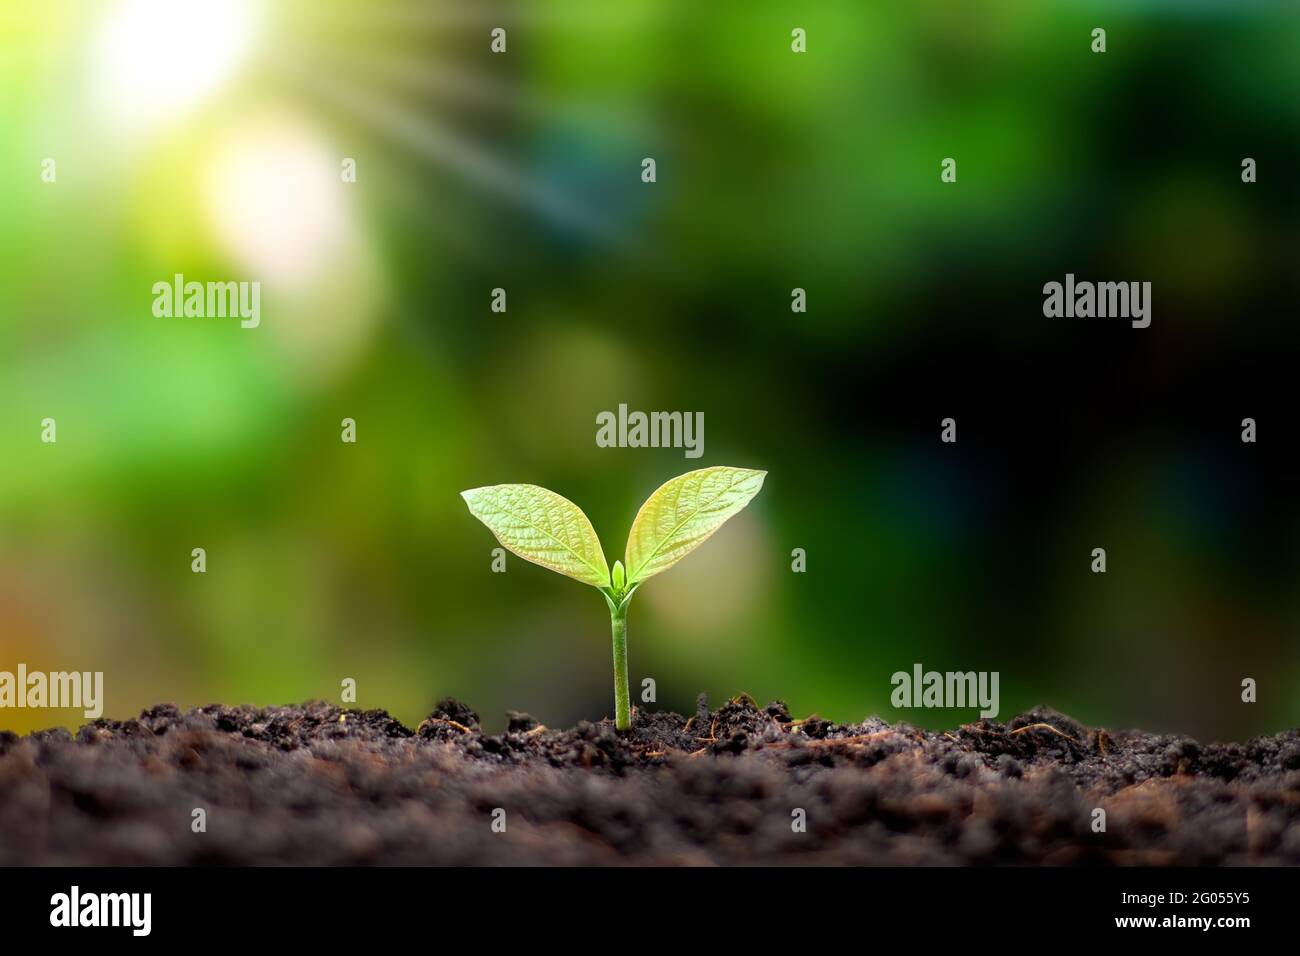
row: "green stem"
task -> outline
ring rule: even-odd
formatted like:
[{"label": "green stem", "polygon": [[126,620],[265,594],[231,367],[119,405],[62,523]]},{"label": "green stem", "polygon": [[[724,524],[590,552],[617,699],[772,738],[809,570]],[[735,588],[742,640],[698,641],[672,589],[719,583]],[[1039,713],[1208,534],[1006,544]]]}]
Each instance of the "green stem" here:
[{"label": "green stem", "polygon": [[616,726],[619,731],[629,730],[631,726],[629,703],[629,687],[627,663],[627,603],[620,606],[611,605],[612,640],[615,686],[615,704]]}]

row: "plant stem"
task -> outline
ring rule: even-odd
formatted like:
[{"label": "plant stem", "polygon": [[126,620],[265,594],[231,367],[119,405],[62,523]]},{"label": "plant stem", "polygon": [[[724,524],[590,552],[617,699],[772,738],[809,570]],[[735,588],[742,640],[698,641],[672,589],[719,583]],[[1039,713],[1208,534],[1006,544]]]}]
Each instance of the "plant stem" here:
[{"label": "plant stem", "polygon": [[611,605],[611,615],[615,692],[615,704],[616,726],[619,731],[629,730],[631,726],[629,703],[629,688],[627,662],[627,603],[620,606]]}]

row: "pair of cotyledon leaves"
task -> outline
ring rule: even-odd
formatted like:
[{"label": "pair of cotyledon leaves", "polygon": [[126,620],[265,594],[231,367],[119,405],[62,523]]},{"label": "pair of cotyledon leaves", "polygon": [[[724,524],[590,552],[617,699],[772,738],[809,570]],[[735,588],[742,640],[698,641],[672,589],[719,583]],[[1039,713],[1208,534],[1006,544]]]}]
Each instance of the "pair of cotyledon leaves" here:
[{"label": "pair of cotyledon leaves", "polygon": [[761,489],[766,471],[717,466],[693,471],[667,481],[642,505],[630,529],[625,556],[625,581],[614,581],[593,525],[580,508],[555,492],[531,484],[506,484],[483,487],[461,492],[472,514],[486,525],[505,548],[522,558],[595,587],[629,591],[648,578],[667,570],[709,538],[724,522],[744,508]]}]

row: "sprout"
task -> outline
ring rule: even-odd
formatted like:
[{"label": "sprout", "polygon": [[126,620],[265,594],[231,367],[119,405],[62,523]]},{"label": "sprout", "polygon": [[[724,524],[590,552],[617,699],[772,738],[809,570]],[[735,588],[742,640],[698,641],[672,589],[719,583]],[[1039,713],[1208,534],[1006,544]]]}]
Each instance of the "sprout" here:
[{"label": "sprout", "polygon": [[670,568],[710,537],[724,522],[744,508],[761,489],[766,471],[717,466],[682,474],[659,487],[642,506],[631,525],[624,561],[615,560],[612,573],[591,522],[579,507],[558,494],[535,485],[505,484],[472,489],[461,493],[473,515],[485,524],[505,548],[522,558],[597,588],[604,597],[611,615],[615,688],[616,728],[626,731],[631,727],[627,662],[627,608],[634,593],[647,579]]}]

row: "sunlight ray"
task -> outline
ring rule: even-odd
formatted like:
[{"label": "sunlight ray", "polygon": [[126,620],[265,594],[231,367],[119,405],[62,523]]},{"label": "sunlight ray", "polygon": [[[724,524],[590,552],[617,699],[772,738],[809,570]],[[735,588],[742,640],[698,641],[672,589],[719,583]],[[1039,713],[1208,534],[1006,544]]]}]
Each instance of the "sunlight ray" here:
[{"label": "sunlight ray", "polygon": [[276,65],[358,118],[371,124],[428,158],[449,167],[485,189],[537,210],[555,222],[592,237],[626,244],[625,240],[606,222],[559,192],[541,183],[529,181],[489,152],[423,117],[417,118],[390,100],[357,89],[332,77],[283,59]]},{"label": "sunlight ray", "polygon": [[549,121],[597,127],[604,133],[629,136],[644,134],[647,121],[630,121],[622,110],[616,111],[603,104],[557,104],[503,85],[499,82],[431,62],[388,56],[383,57],[352,51],[337,53],[330,51],[330,60],[345,68],[355,68],[413,91],[463,104],[487,106],[543,118]]}]

